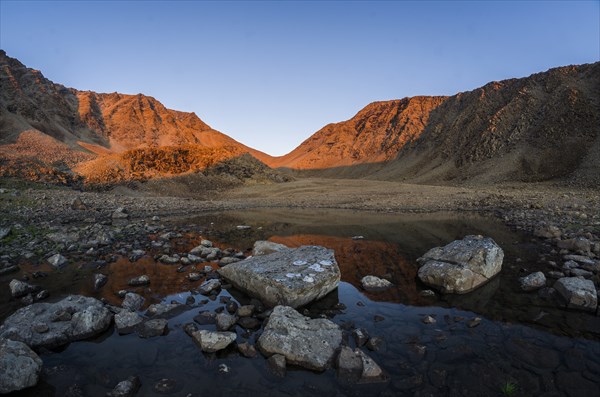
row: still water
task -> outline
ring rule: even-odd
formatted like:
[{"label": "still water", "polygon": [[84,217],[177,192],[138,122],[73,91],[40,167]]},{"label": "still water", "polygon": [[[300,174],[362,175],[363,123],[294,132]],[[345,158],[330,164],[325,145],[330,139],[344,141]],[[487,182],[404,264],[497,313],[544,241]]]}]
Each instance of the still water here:
[{"label": "still water", "polygon": [[[400,215],[328,210],[285,210],[281,209],[220,213],[164,221],[170,230],[182,232],[183,237],[173,241],[172,252],[185,252],[206,238],[222,248],[231,247],[248,254],[255,240],[266,239],[291,246],[322,245],[334,250],[343,276],[339,288],[323,299],[304,308],[312,316],[325,315],[345,329],[365,328],[371,336],[382,336],[385,342],[379,351],[366,351],[386,372],[388,380],[382,384],[350,385],[338,380],[334,368],[320,374],[291,366],[283,380],[271,374],[263,357],[243,358],[233,346],[216,354],[203,354],[181,328],[201,311],[222,308],[221,297],[230,297],[241,305],[248,303],[250,298],[235,290],[222,290],[216,300],[190,306],[189,310],[169,320],[169,334],[144,340],[135,334],[120,336],[112,328],[96,340],[72,343],[61,351],[41,353],[45,369],[39,386],[15,395],[30,396],[102,396],[120,381],[132,375],[138,375],[143,383],[138,396],[227,396],[231,395],[294,396],[316,395],[331,396],[493,396],[501,395],[595,396],[600,386],[600,320],[593,314],[564,311],[533,293],[519,292],[517,278],[545,267],[535,246],[527,237],[510,230],[492,218],[461,214]],[[444,244],[469,234],[481,234],[493,237],[506,253],[502,273],[487,285],[467,295],[424,298],[418,292],[427,288],[416,280],[416,259],[430,248]],[[104,298],[114,304],[121,304],[116,292],[127,288],[127,279],[147,273],[153,281],[150,287],[139,287],[133,290],[145,296],[146,304],[173,301],[185,302],[192,288],[202,282],[188,282],[173,266],[156,263],[150,255],[133,264],[123,257],[102,269],[110,281],[98,293],[91,288],[92,269],[68,269],[60,273],[51,273],[43,285],[50,290],[54,299],[73,293]],[[387,277],[395,286],[387,291],[367,293],[360,288],[360,279],[367,274]],[[238,341],[254,344],[261,331],[247,332],[237,326]],[[16,309],[17,304],[1,294],[3,311]],[[425,324],[421,321],[426,314],[436,317],[436,324]],[[476,316],[483,320],[473,329],[467,325]],[[10,276],[0,280],[0,288],[6,291]],[[164,379],[168,379],[167,390],[154,387]],[[239,230],[236,225],[249,225],[249,229]],[[215,325],[203,325],[199,327],[214,330]],[[196,303],[205,298],[196,294]],[[354,347],[351,336],[347,342]]]}]

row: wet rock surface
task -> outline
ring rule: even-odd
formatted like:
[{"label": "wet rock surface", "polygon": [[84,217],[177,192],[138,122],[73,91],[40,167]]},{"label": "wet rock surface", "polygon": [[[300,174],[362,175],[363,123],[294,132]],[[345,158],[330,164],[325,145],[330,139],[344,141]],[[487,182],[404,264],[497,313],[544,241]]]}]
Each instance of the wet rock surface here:
[{"label": "wet rock surface", "polygon": [[282,305],[298,307],[323,297],[336,288],[340,280],[340,272],[332,250],[316,246],[304,246],[299,248],[250,258],[217,270],[219,274],[230,282],[237,288],[259,298],[268,306]]}]

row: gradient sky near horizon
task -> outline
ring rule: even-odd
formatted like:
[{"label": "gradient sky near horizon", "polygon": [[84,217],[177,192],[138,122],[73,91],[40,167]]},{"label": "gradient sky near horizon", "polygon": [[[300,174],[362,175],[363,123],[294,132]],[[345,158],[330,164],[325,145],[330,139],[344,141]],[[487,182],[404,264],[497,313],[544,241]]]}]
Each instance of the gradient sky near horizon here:
[{"label": "gradient sky near horizon", "polygon": [[418,95],[451,95],[476,88],[490,81],[526,76],[558,66],[600,61],[600,1],[535,1],[299,2],[106,1],[20,1],[0,0],[0,48],[29,67],[39,70],[52,81],[82,90],[101,92],[141,93],[152,96],[169,108],[195,113],[212,127],[245,144],[273,155],[284,155],[326,124],[349,119],[369,102]]}]

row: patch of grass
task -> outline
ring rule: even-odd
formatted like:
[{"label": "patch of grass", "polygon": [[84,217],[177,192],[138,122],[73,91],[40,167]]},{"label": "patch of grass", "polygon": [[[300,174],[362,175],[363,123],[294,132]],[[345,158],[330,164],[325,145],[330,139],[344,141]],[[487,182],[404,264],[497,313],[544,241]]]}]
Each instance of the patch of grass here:
[{"label": "patch of grass", "polygon": [[507,396],[514,396],[518,388],[518,387],[516,383],[511,381],[507,381],[501,385],[500,392],[501,390],[502,395]]}]

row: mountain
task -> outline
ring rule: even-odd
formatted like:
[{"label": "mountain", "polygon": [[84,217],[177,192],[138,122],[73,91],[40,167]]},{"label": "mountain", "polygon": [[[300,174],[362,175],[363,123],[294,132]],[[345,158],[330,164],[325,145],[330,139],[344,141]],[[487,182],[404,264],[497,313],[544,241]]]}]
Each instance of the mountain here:
[{"label": "mountain", "polygon": [[[3,174],[20,173],[23,162],[29,167],[55,168],[62,171],[74,169],[76,165],[100,157],[110,156],[113,160],[134,149],[169,148],[188,145],[187,150],[227,148],[227,150],[213,150],[213,155],[237,156],[247,152],[259,159],[269,158],[266,154],[250,148],[211,128],[193,113],[187,113],[168,109],[154,98],[140,94],[130,95],[115,93],[105,94],[66,88],[47,79],[38,71],[29,68],[0,50],[0,159],[4,160],[0,167]],[[216,158],[210,164],[222,159]]]},{"label": "mountain", "polygon": [[454,183],[466,181],[489,183],[501,181],[540,181],[561,178],[588,184],[600,181],[600,63],[561,67],[524,78],[492,82],[480,88],[448,97],[415,97],[369,104],[349,121],[326,125],[289,154],[266,162],[271,166],[313,171],[308,174],[332,177],[365,177],[388,180],[407,180],[426,183]]}]

